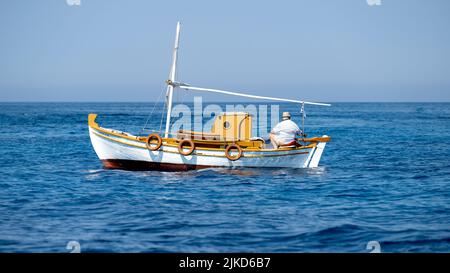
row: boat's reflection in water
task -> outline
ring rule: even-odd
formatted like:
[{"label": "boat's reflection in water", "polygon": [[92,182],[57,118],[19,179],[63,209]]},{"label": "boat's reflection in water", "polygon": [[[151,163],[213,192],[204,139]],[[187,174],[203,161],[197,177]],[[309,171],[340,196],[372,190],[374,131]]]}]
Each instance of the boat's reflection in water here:
[{"label": "boat's reflection in water", "polygon": [[226,175],[230,175],[247,176],[258,176],[261,174],[260,170],[256,169],[252,169],[248,168],[240,169],[220,168],[211,168],[210,171],[214,171],[214,172]]},{"label": "boat's reflection in water", "polygon": [[84,172],[88,173],[84,176],[85,179],[89,181],[91,180],[95,180],[101,177],[102,173],[106,171],[105,169],[91,169]]},{"label": "boat's reflection in water", "polygon": [[139,182],[152,180],[152,184],[156,181],[162,184],[182,183],[189,181],[215,180],[224,182],[234,178],[252,178],[256,179],[255,182],[260,179],[265,180],[269,180],[272,178],[277,178],[277,180],[285,176],[287,180],[295,177],[304,179],[309,177],[322,178],[326,176],[327,172],[327,168],[324,166],[320,166],[315,168],[298,168],[300,169],[287,168],[209,168],[197,170],[178,172],[148,171],[107,170],[103,169],[95,169],[86,171],[85,179],[89,181],[98,180],[102,180],[103,175],[112,176],[121,176],[126,175],[128,179],[134,179]]},{"label": "boat's reflection in water", "polygon": [[205,172],[212,171],[220,174],[229,175],[233,175],[247,177],[251,176],[258,177],[262,177],[269,178],[272,176],[286,175],[291,176],[322,176],[326,174],[326,168],[323,166],[313,168],[300,168],[296,169],[290,168],[243,168],[236,169],[228,168],[213,168],[200,170],[195,172]]}]

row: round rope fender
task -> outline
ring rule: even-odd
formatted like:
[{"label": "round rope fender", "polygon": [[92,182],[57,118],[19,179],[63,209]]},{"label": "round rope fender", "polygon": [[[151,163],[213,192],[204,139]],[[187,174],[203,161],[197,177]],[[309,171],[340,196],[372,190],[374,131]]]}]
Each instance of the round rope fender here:
[{"label": "round rope fender", "polygon": [[[158,134],[154,133],[151,133],[147,138],[146,142],[146,146],[149,150],[154,151],[158,150],[161,147],[162,143],[162,139]],[[151,144],[156,144],[156,146],[152,146]],[[155,139],[158,142],[154,142]]]},{"label": "round rope fender", "polygon": [[[179,153],[185,156],[187,156],[193,153],[194,149],[195,149],[195,145],[192,140],[188,139],[184,139],[179,143],[178,148]],[[189,146],[189,150],[187,151],[184,150],[185,146]]]},{"label": "round rope fender", "polygon": [[[227,158],[231,161],[234,161],[240,159],[242,155],[242,149],[239,145],[235,144],[228,145],[225,151],[225,154]],[[233,150],[237,150],[238,152],[238,154],[234,156],[231,156],[230,151]]]}]

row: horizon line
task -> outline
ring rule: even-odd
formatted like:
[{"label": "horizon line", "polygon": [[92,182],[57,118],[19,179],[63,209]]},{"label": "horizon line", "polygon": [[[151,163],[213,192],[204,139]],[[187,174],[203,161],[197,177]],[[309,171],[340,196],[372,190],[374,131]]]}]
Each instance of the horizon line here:
[{"label": "horizon line", "polygon": [[[50,100],[39,100],[33,101],[35,100],[27,101],[26,100],[20,101],[21,100],[13,101],[1,101],[0,99],[0,103],[144,103],[142,104],[149,103],[166,103],[163,101],[99,101],[95,100],[91,101],[80,101],[74,100],[76,101],[54,100],[56,101]],[[323,101],[326,103],[450,103],[450,100],[440,101],[435,101],[431,100],[429,101]],[[204,100],[203,102],[220,104],[227,103],[256,103],[251,101],[214,101]],[[272,102],[272,103],[287,104],[292,104],[287,102]],[[194,103],[192,102],[173,102],[178,104],[189,103]],[[255,104],[261,104],[260,102]]]}]

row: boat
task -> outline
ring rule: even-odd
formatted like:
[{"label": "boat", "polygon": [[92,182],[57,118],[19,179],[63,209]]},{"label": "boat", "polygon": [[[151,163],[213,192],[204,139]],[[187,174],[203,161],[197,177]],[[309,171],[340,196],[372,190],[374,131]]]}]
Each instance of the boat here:
[{"label": "boat", "polygon": [[313,168],[318,166],[326,144],[331,138],[326,135],[307,138],[304,134],[300,136],[292,143],[275,148],[259,137],[252,135],[252,115],[245,112],[225,112],[217,115],[209,132],[200,132],[181,130],[174,132],[170,131],[172,105],[174,90],[181,89],[189,91],[209,92],[265,100],[288,102],[300,105],[304,124],[304,105],[330,106],[330,104],[255,95],[239,92],[235,92],[216,89],[195,87],[176,80],[176,70],[178,54],[180,31],[180,22],[177,22],[176,35],[171,68],[167,82],[166,101],[167,108],[165,130],[161,132],[155,131],[148,135],[135,135],[117,130],[102,127],[96,122],[97,114],[91,113],[88,117],[89,134],[93,148],[106,169],[143,170],[184,171],[211,168]]}]

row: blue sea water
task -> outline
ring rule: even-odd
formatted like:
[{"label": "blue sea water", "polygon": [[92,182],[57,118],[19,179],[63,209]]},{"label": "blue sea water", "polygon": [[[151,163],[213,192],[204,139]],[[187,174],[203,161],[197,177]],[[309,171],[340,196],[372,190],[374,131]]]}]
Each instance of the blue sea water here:
[{"label": "blue sea water", "polygon": [[[450,252],[450,103],[335,103],[331,108],[308,107],[307,128],[308,135],[327,134],[333,138],[326,148],[319,169],[210,169],[178,173],[145,171],[137,172],[104,169],[91,146],[87,128],[87,116],[91,111],[99,114],[98,122],[104,126],[138,134],[151,110],[151,105],[144,103],[0,103],[0,252],[68,252],[66,246],[69,241],[79,241],[82,252],[358,252],[367,252],[368,241],[379,241],[382,252]],[[161,106],[150,118],[150,127],[159,128]],[[281,106],[280,111],[289,110],[298,114],[298,109],[289,104]]]}]

